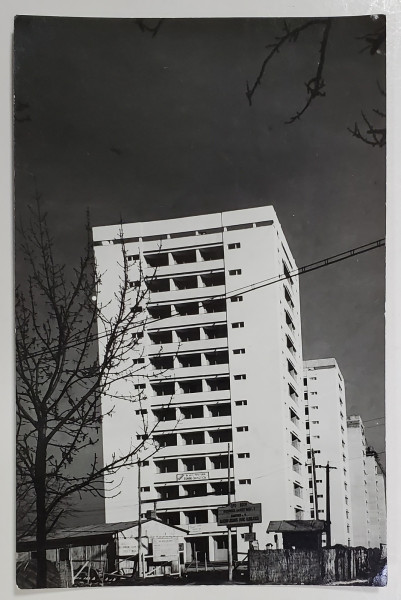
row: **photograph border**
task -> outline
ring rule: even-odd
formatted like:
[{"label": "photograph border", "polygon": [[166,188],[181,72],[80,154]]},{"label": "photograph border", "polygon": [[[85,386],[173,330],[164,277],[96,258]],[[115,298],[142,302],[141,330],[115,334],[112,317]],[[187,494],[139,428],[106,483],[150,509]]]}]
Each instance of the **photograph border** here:
[{"label": "photograph border", "polygon": [[[400,1],[358,0],[343,2],[304,0],[297,4],[292,0],[209,1],[178,0],[174,1],[101,0],[4,0],[0,10],[0,37],[3,47],[0,55],[2,79],[1,98],[2,137],[1,150],[1,183],[3,190],[1,208],[1,245],[3,292],[0,302],[2,311],[0,352],[5,382],[3,401],[3,422],[1,463],[6,482],[6,492],[2,494],[1,503],[4,534],[0,550],[3,597],[9,598],[33,595],[53,600],[72,590],[17,590],[15,583],[15,501],[14,482],[15,474],[14,405],[11,399],[15,397],[13,322],[14,303],[13,298],[13,239],[12,92],[12,37],[14,16],[18,14],[57,16],[125,18],[142,17],[252,17],[351,16],[382,13],[387,15],[387,111],[388,133],[387,157],[386,248],[386,435],[388,486],[388,551],[389,579],[387,587],[374,592],[375,588],[352,588],[352,600],[367,598],[373,593],[380,593],[380,598],[396,598],[401,596],[401,553],[398,542],[401,532],[401,518],[397,509],[401,504],[401,484],[399,480],[399,463],[397,459],[398,425],[401,421],[401,405],[397,400],[401,386],[401,370],[398,365],[401,349],[396,335],[401,330],[400,313],[397,300],[401,290],[401,272],[398,258],[401,254],[401,210],[400,206],[401,188],[399,164],[401,149],[401,122],[400,118],[401,90],[399,72],[401,68],[401,5]],[[253,586],[252,593],[261,598],[269,594],[276,600],[291,598],[296,594],[300,600],[309,599],[339,598],[340,594],[351,593],[351,587],[338,589],[318,587],[298,586],[294,589],[287,586]],[[240,597],[243,592],[241,586],[230,587],[220,586],[214,591],[224,598]],[[89,594],[109,594],[109,589],[90,588],[72,591],[78,600],[89,598]],[[187,591],[185,587],[164,589],[164,594],[184,597]],[[140,590],[144,598],[155,598],[160,589],[155,586]],[[118,588],[119,599],[131,597],[131,588]],[[200,598],[205,593],[203,587],[192,586],[191,593]]]}]

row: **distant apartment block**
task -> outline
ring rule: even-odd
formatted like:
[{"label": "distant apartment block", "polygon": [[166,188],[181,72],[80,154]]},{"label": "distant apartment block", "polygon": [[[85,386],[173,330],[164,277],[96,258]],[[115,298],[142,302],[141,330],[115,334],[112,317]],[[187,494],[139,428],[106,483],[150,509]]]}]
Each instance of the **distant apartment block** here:
[{"label": "distant apartment block", "polygon": [[368,506],[370,526],[370,537],[369,541],[371,547],[379,547],[383,544],[387,544],[386,519],[386,507],[385,484],[384,476],[377,453],[371,448],[368,447],[366,451],[366,461],[368,501]]},{"label": "distant apartment block", "polygon": [[[308,476],[306,466],[305,414],[302,381],[301,325],[298,281],[289,274],[296,266],[273,207],[262,207],[206,215],[123,225],[123,236],[130,263],[129,279],[135,287],[142,269],[149,293],[141,314],[147,323],[131,358],[143,366],[136,385],[141,386],[143,400],[137,411],[106,396],[101,399],[104,414],[115,406],[113,418],[105,418],[103,424],[104,453],[106,461],[117,448],[128,446],[143,430],[143,416],[156,426],[153,437],[159,449],[142,469],[142,510],[155,509],[158,517],[167,523],[184,526],[190,533],[186,539],[188,559],[226,560],[227,554],[227,528],[217,525],[217,508],[227,504],[229,463],[232,501],[262,502],[263,523],[253,526],[261,548],[275,539],[265,531],[270,520],[310,518]],[[103,305],[109,302],[110,315],[115,309],[114,292],[118,283],[118,263],[122,260],[119,226],[96,227],[93,232],[96,259],[99,271],[104,274],[98,298]],[[119,496],[106,499],[106,521],[113,522],[137,518],[136,468],[119,471]],[[233,529],[233,551],[246,552],[249,544],[242,539],[247,528]],[[282,274],[285,280],[247,293],[247,287]],[[228,444],[232,450],[228,462]]]},{"label": "distant apartment block", "polygon": [[349,457],[351,488],[352,504],[352,514],[354,538],[354,546],[359,546],[370,547],[371,531],[370,526],[367,465],[366,454],[367,447],[363,422],[360,416],[356,415],[348,416],[347,423],[349,450]]},{"label": "distant apartment block", "polygon": [[[349,466],[349,452],[347,436],[346,407],[345,387],[343,377],[335,359],[334,358],[304,361],[304,395],[307,435],[309,484],[309,504],[310,518],[326,519],[326,472],[324,468],[328,462],[334,469],[330,470],[331,530],[331,544],[352,545],[353,541],[351,510],[351,492]],[[312,466],[312,451],[313,449],[316,466],[316,481],[318,514],[316,514]]]}]

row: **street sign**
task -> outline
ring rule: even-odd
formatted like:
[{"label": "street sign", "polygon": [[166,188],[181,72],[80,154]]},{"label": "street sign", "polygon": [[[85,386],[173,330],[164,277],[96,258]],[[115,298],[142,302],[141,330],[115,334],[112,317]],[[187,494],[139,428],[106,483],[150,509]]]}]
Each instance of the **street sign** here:
[{"label": "street sign", "polygon": [[254,532],[243,533],[245,543],[246,542],[254,542],[256,539],[256,533]]},{"label": "street sign", "polygon": [[179,540],[177,537],[169,536],[163,537],[154,537],[152,542],[153,552],[153,562],[163,562],[177,560],[178,555],[179,551]]},{"label": "street sign", "polygon": [[178,473],[177,472],[176,479],[177,481],[184,482],[191,481],[208,480],[209,478],[209,473],[207,472],[194,472],[188,471],[190,472]]},{"label": "street sign", "polygon": [[219,525],[234,526],[242,526],[254,523],[262,523],[261,503],[250,503],[246,501],[242,501],[240,502],[233,502],[226,506],[219,507],[217,517]]}]

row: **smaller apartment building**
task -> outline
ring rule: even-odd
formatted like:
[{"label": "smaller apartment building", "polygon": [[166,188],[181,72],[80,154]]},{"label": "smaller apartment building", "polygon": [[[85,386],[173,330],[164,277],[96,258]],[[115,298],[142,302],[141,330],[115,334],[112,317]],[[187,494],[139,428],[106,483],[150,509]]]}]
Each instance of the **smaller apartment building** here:
[{"label": "smaller apartment building", "polygon": [[383,544],[387,544],[386,525],[386,507],[385,484],[384,476],[377,453],[373,449],[368,447],[366,451],[367,490],[368,492],[368,506],[370,525],[370,543],[371,547],[379,547]]},{"label": "smaller apartment building", "polygon": [[352,502],[352,513],[354,536],[354,546],[358,546],[371,547],[371,534],[369,508],[368,485],[367,459],[366,455],[367,447],[363,422],[359,415],[352,415],[347,418],[347,423],[350,457],[349,455],[351,480]]},{"label": "smaller apartment building", "polygon": [[[334,468],[330,470],[331,530],[331,544],[353,545],[353,539],[351,509],[351,494],[350,477],[348,464],[349,452],[347,434],[345,387],[342,375],[335,358],[304,361],[304,393],[308,451],[309,497],[310,518],[326,519],[326,472],[325,467],[327,462]],[[318,515],[316,514],[312,463],[312,449],[314,453],[316,468],[316,482]]]}]

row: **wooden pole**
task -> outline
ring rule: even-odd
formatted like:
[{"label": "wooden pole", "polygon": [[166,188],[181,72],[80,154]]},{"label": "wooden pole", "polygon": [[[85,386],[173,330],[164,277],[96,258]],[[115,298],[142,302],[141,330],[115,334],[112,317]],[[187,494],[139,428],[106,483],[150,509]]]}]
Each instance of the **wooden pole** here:
[{"label": "wooden pole", "polygon": [[141,505],[141,462],[139,458],[137,463],[138,469],[138,576],[143,577],[142,552],[142,531],[141,514],[142,510]]},{"label": "wooden pole", "polygon": [[331,547],[331,514],[330,491],[330,467],[329,462],[327,462],[326,469],[326,547],[329,548]]},{"label": "wooden pole", "polygon": [[[233,569],[232,550],[232,546],[231,527],[227,525],[228,537],[228,581],[232,581],[233,575]],[[232,503],[231,502],[231,483],[230,460],[230,443],[228,443],[228,450],[227,454],[228,458],[228,473],[227,477],[228,481],[228,504]]]}]

